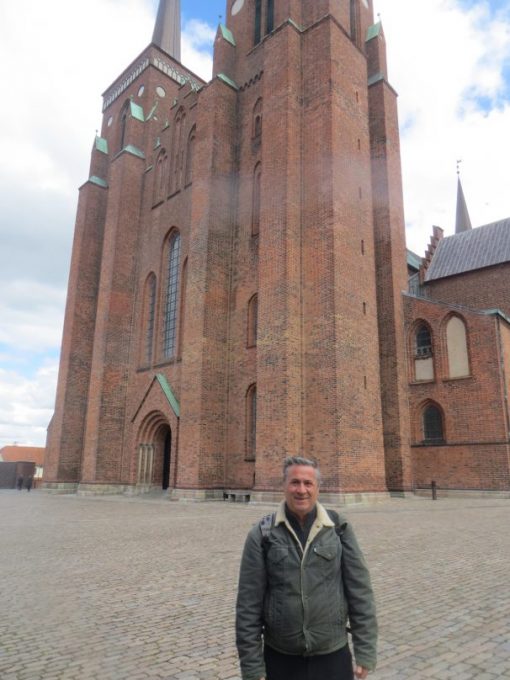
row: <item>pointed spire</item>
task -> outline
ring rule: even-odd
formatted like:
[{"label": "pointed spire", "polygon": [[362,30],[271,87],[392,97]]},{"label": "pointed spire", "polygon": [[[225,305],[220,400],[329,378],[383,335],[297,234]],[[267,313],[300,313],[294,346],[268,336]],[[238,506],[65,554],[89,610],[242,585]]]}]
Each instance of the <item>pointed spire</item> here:
[{"label": "pointed spire", "polygon": [[160,0],[159,6],[152,42],[178,61],[181,59],[181,23],[180,0]]},{"label": "pointed spire", "polygon": [[472,228],[471,221],[469,215],[459,175],[458,179],[457,194],[456,221],[456,227],[455,232],[456,234],[473,229]]}]

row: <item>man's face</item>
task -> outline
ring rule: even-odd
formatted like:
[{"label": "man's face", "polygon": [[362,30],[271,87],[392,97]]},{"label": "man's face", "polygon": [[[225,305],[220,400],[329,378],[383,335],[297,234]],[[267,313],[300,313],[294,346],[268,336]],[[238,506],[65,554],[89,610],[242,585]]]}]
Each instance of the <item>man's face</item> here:
[{"label": "man's face", "polygon": [[317,501],[319,492],[319,488],[316,476],[316,470],[310,466],[293,465],[287,469],[284,484],[284,488],[285,500],[290,511],[299,517],[303,518],[312,511]]}]

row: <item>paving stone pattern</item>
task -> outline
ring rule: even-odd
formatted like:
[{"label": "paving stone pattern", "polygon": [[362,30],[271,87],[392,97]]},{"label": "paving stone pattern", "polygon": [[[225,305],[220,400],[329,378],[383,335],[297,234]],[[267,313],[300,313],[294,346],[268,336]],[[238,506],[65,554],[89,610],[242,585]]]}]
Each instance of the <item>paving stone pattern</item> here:
[{"label": "paving stone pattern", "polygon": [[[7,680],[236,680],[240,678],[234,644],[233,615],[239,559],[246,532],[271,507],[223,503],[189,504],[153,499],[54,497],[41,492],[1,491],[0,496],[0,679]],[[376,506],[352,506],[342,510],[352,521],[369,562],[377,595],[381,633],[379,667],[371,678],[454,680],[510,678],[510,501],[481,499],[409,499],[384,502]]]}]

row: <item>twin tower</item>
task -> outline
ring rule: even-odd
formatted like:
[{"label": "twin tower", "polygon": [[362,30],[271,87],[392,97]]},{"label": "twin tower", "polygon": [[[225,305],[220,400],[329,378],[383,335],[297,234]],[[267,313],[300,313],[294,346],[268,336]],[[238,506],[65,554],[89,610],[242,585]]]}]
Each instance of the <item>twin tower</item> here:
[{"label": "twin tower", "polygon": [[45,472],[46,488],[86,493],[167,490],[171,498],[245,498],[270,500],[279,493],[283,457],[300,454],[318,460],[323,473],[323,494],[335,498],[409,490],[412,485],[401,294],[407,283],[396,94],[388,82],[384,34],[380,23],[374,23],[372,0],[227,0],[226,22],[219,26],[215,41],[212,80],[207,84],[180,63],[180,2],[161,0],[152,42],[104,93],[102,136],[95,138],[89,178],[80,189],[55,411],[49,430]]}]

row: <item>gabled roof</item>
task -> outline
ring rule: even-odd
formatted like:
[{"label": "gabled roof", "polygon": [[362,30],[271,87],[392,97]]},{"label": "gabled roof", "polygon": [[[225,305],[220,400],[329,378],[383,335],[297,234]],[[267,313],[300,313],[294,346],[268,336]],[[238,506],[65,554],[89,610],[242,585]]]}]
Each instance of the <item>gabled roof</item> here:
[{"label": "gabled roof", "polygon": [[0,451],[0,461],[7,462],[32,462],[39,466],[43,466],[45,453],[46,449],[41,447],[9,446],[4,446]]},{"label": "gabled roof", "polygon": [[447,237],[439,241],[425,278],[425,282],[431,281],[508,262],[510,262],[510,217],[503,220]]}]

